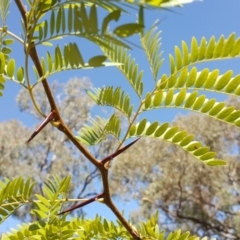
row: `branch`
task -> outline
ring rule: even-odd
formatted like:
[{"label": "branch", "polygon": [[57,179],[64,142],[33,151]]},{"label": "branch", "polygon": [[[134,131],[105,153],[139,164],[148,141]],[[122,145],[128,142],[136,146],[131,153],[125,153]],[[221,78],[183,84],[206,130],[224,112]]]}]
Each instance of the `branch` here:
[{"label": "branch", "polygon": [[[50,123],[64,133],[68,138],[77,148],[100,172],[102,177],[103,189],[104,189],[103,193],[89,199],[83,203],[82,203],[59,214],[65,213],[86,205],[99,199],[99,198],[103,198],[105,203],[112,211],[127,230],[131,234],[133,238],[139,240],[141,239],[137,233],[119,211],[113,203],[111,199],[109,188],[108,175],[108,170],[104,164],[125,150],[138,140],[138,139],[132,143],[99,162],[75,137],[70,130],[66,125],[62,119],[56,104],[52,93],[46,78],[43,75],[43,70],[33,41],[29,44],[32,46],[24,46],[30,49],[25,54],[29,54],[36,68],[40,78],[44,78],[41,81],[49,103],[51,108],[51,112],[55,112],[54,120]],[[28,30],[28,25],[26,16],[27,12],[21,0],[14,0],[20,12],[23,19],[26,30]],[[29,41],[32,39],[26,39]]]},{"label": "branch", "polygon": [[112,154],[101,160],[101,163],[104,165],[109,161],[113,159],[115,157],[119,155],[125,151],[139,140],[141,138],[139,138],[135,140],[129,144],[122,148],[118,150]]},{"label": "branch", "polygon": [[82,207],[87,205],[93,202],[98,200],[99,199],[103,197],[103,193],[102,193],[100,194],[99,194],[85,201],[70,208],[58,214],[59,215],[61,215],[69,212]]}]

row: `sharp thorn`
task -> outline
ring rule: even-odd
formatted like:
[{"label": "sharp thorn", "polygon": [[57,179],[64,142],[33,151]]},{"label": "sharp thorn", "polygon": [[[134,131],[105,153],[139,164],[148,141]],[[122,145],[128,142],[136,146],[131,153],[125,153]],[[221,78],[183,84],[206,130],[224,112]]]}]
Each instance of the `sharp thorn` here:
[{"label": "sharp thorn", "polygon": [[135,140],[122,148],[118,150],[112,154],[101,160],[101,163],[104,164],[109,161],[112,160],[112,159],[120,154],[125,151],[139,140],[141,138],[139,138]]},{"label": "sharp thorn", "polygon": [[100,194],[89,199],[83,202],[68,209],[59,213],[58,215],[61,215],[72,211],[76,209],[80,208],[93,202],[98,200],[98,199],[103,197],[103,193]]},{"label": "sharp thorn", "polygon": [[54,119],[55,115],[55,111],[54,111],[50,112],[50,113],[38,127],[32,134],[28,140],[25,142],[28,144],[41,130],[50,122]]}]

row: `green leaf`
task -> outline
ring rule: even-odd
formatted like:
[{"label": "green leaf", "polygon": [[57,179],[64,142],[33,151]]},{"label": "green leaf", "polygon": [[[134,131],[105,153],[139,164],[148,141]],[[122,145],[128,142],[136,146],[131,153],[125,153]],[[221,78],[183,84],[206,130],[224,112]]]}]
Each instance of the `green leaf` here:
[{"label": "green leaf", "polygon": [[228,115],[225,119],[225,121],[229,122],[233,122],[234,121],[240,117],[240,110],[236,110],[238,111],[235,111]]},{"label": "green leaf", "polygon": [[202,107],[201,112],[206,113],[209,111],[210,111],[210,108],[211,110],[214,105],[216,101],[216,99],[212,99],[208,101],[207,101],[205,105]]},{"label": "green leaf", "polygon": [[181,106],[185,99],[186,95],[186,89],[182,89],[177,96],[175,102],[175,106]]},{"label": "green leaf", "polygon": [[84,28],[86,33],[88,34],[90,33],[90,29],[89,20],[87,16],[87,12],[85,6],[83,2],[81,2],[81,7],[80,12],[81,18],[83,25]]},{"label": "green leaf", "polygon": [[235,42],[235,33],[232,33],[228,38],[226,41],[226,43],[224,45],[222,52],[221,57],[225,57],[229,55],[231,52]]},{"label": "green leaf", "polygon": [[200,148],[202,145],[201,143],[196,141],[194,141],[190,142],[186,147],[186,150],[189,152],[191,152],[195,150],[196,149]]},{"label": "green leaf", "polygon": [[96,67],[102,66],[103,63],[107,58],[108,57],[101,55],[93,57],[88,61],[89,66]]},{"label": "green leaf", "polygon": [[205,163],[210,166],[223,166],[227,164],[226,161],[219,159],[210,159],[212,160],[207,160],[203,163]]},{"label": "green leaf", "polygon": [[163,74],[159,81],[158,80],[157,87],[159,89],[164,89],[166,87],[168,80],[168,78],[166,74]]},{"label": "green leaf", "polygon": [[216,69],[209,74],[207,79],[204,84],[204,88],[207,89],[211,89],[214,85],[216,82],[217,78],[219,74],[219,70],[217,69]]},{"label": "green leaf", "polygon": [[129,136],[131,136],[135,135],[137,129],[136,125],[132,125],[129,132]]},{"label": "green leaf", "polygon": [[59,34],[61,28],[62,18],[62,14],[63,10],[60,6],[60,8],[58,8],[56,22],[56,33]]},{"label": "green leaf", "polygon": [[172,88],[176,85],[177,79],[177,75],[176,74],[172,74],[174,75],[170,76],[167,82],[167,88]]},{"label": "green leaf", "polygon": [[109,22],[113,20],[118,21],[119,18],[121,14],[121,10],[116,10],[112,12],[107,15],[104,19],[102,25],[102,33],[100,34],[104,35],[107,29]]},{"label": "green leaf", "polygon": [[178,131],[179,127],[176,126],[171,128],[164,134],[163,138],[165,139],[169,139],[173,137],[176,133]]},{"label": "green leaf", "polygon": [[[144,25],[144,8],[141,4],[139,7],[138,18],[138,23],[142,25]],[[141,37],[143,37],[144,33],[144,29],[142,29],[141,33],[140,31]]]},{"label": "green leaf", "polygon": [[198,60],[203,60],[205,57],[205,53],[207,48],[206,44],[207,46],[207,42],[205,37],[203,37],[201,41],[200,46],[198,52]]},{"label": "green leaf", "polygon": [[159,137],[168,129],[169,123],[165,123],[163,124],[160,126],[159,126],[154,135],[155,137]]},{"label": "green leaf", "polygon": [[187,133],[186,131],[182,131],[178,132],[173,138],[172,141],[173,143],[177,143],[183,140],[184,137],[186,137]]},{"label": "green leaf", "polygon": [[18,67],[17,74],[17,80],[21,83],[23,83],[24,75],[24,69],[25,68],[21,67],[19,69]]},{"label": "green leaf", "polygon": [[50,35],[52,36],[55,30],[55,15],[54,11],[51,12],[50,23]]},{"label": "green leaf", "polygon": [[232,113],[235,109],[233,106],[229,106],[231,107],[224,108],[217,116],[218,119],[224,119],[225,118]]},{"label": "green leaf", "polygon": [[169,54],[170,68],[170,73],[173,74],[175,73],[175,64],[173,56],[170,54]]},{"label": "green leaf", "polygon": [[235,77],[236,78],[231,79],[231,80],[227,85],[225,90],[227,93],[231,93],[235,91],[240,84],[240,74]]},{"label": "green leaf", "polygon": [[212,36],[207,47],[205,57],[207,59],[211,59],[213,57],[213,53],[215,46],[215,38],[216,37]]},{"label": "green leaf", "polygon": [[197,41],[195,37],[192,38],[191,49],[191,57],[190,55],[191,59],[191,62],[195,62],[197,60],[198,56],[198,45]]},{"label": "green leaf", "polygon": [[206,81],[208,77],[209,71],[210,70],[206,68],[202,70],[197,78],[196,82],[195,83],[195,87],[198,88],[202,87]]},{"label": "green leaf", "polygon": [[195,110],[199,110],[203,105],[205,101],[206,98],[205,95],[202,95],[199,97],[198,98],[194,104],[192,108]]},{"label": "green leaf", "polygon": [[155,107],[160,106],[162,102],[163,98],[163,92],[162,91],[158,91],[154,96],[153,105]]},{"label": "green leaf", "polygon": [[209,152],[210,148],[208,147],[201,147],[199,148],[193,152],[194,156],[200,156],[208,152]]},{"label": "green leaf", "polygon": [[144,27],[142,24],[136,23],[128,23],[130,24],[125,24],[117,27],[113,32],[119,37],[125,38],[137,33],[141,33]]},{"label": "green leaf", "polygon": [[7,65],[7,74],[11,79],[14,75],[15,67],[15,60],[14,59],[10,59]]},{"label": "green leaf", "polygon": [[2,42],[3,45],[10,45],[14,43],[14,40],[12,39],[4,39]]},{"label": "green leaf", "polygon": [[230,51],[230,56],[232,57],[236,57],[234,56],[239,55],[240,49],[240,38],[238,38],[235,42],[231,52]]},{"label": "green leaf", "polygon": [[0,74],[3,74],[5,69],[5,60],[4,53],[0,52]]},{"label": "green leaf", "polygon": [[12,49],[7,47],[3,47],[1,50],[1,52],[8,55],[9,54],[12,52]]},{"label": "green leaf", "polygon": [[151,98],[151,93],[148,92],[146,95],[144,105],[145,109],[149,108],[151,104],[152,99]]},{"label": "green leaf", "polygon": [[182,141],[180,142],[180,146],[184,147],[188,145],[194,138],[194,135],[189,135],[185,137],[184,137]]},{"label": "green leaf", "polygon": [[72,31],[73,23],[73,14],[72,5],[70,4],[68,12],[68,21],[67,19],[68,27],[68,31],[71,32]]},{"label": "green leaf", "polygon": [[208,114],[211,116],[215,116],[216,115],[225,107],[225,103],[223,102],[216,104],[209,112]]},{"label": "green leaf", "polygon": [[169,106],[172,102],[173,99],[174,91],[173,89],[170,89],[167,94],[165,100],[165,106]]},{"label": "green leaf", "polygon": [[143,119],[139,124],[137,128],[137,135],[141,135],[143,132],[146,126],[147,120],[148,119]]},{"label": "green leaf", "polygon": [[219,39],[217,43],[213,53],[213,57],[216,58],[220,57],[224,46],[224,36],[222,35]]},{"label": "green leaf", "polygon": [[234,71],[230,70],[228,71],[223,75],[221,76],[217,83],[215,87],[215,89],[219,91],[223,89],[229,82],[232,76],[233,72]]},{"label": "green leaf", "polygon": [[205,161],[213,158],[214,156],[215,158],[216,153],[214,152],[209,152],[204,154],[199,158],[203,161]]},{"label": "green leaf", "polygon": [[186,87],[192,87],[190,86],[194,85],[197,75],[197,71],[196,67],[193,67],[189,73],[188,78],[186,83]]},{"label": "green leaf", "polygon": [[198,95],[198,93],[196,90],[194,93],[193,91],[187,99],[184,106],[185,108],[189,108],[192,107],[192,106],[196,100]]},{"label": "green leaf", "polygon": [[150,125],[146,131],[146,136],[149,136],[153,134],[158,126],[159,125],[157,121],[155,122],[154,122]]},{"label": "green leaf", "polygon": [[91,30],[91,33],[96,34],[98,33],[98,18],[95,4],[91,7],[90,11],[89,22]]},{"label": "green leaf", "polygon": [[181,69],[182,65],[182,57],[180,49],[176,46],[175,47],[175,52],[176,64],[177,70]]},{"label": "green leaf", "polygon": [[188,70],[189,69],[185,68],[180,72],[180,75],[177,81],[176,86],[178,88],[180,88],[184,86],[187,80]]},{"label": "green leaf", "polygon": [[186,66],[189,64],[189,53],[187,44],[183,41],[182,40],[182,45],[183,59],[183,65]]}]

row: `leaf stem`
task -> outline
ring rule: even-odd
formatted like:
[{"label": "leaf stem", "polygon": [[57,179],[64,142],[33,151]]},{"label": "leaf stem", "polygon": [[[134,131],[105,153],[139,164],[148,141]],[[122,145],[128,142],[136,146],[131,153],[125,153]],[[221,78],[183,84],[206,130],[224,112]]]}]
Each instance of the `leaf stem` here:
[{"label": "leaf stem", "polygon": [[4,29],[5,28],[0,28],[0,32],[2,32],[6,33],[18,41],[22,44],[24,45],[24,41],[13,33],[9,31]]}]

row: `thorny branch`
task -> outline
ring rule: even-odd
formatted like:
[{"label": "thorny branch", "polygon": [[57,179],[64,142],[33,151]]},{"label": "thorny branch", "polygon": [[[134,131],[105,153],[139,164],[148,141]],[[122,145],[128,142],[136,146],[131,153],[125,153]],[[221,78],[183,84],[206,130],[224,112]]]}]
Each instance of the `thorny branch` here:
[{"label": "thorny branch", "polygon": [[[101,161],[99,161],[76,139],[70,130],[66,125],[61,117],[61,116],[48,83],[47,79],[43,77],[43,72],[39,58],[35,47],[33,42],[31,42],[31,46],[29,54],[35,66],[42,81],[41,81],[49,103],[51,108],[51,113],[54,113],[54,118],[46,119],[40,126],[33,134],[28,141],[28,142],[50,121],[53,126],[54,126],[64,133],[68,138],[79,150],[101,173],[103,186],[103,193],[97,195],[72,208],[67,210],[61,213],[68,212],[72,210],[77,208],[82,207],[101,198],[101,201],[105,203],[112,211],[119,220],[132,236],[135,239],[139,240],[141,239],[138,234],[131,226],[128,222],[118,210],[112,201],[109,189],[108,174],[108,170],[105,166],[105,164],[124,151],[138,140],[138,139],[132,143],[109,156]],[[14,0],[21,14],[26,29],[27,31],[28,24],[26,15],[27,13],[25,8],[21,0]]]}]

